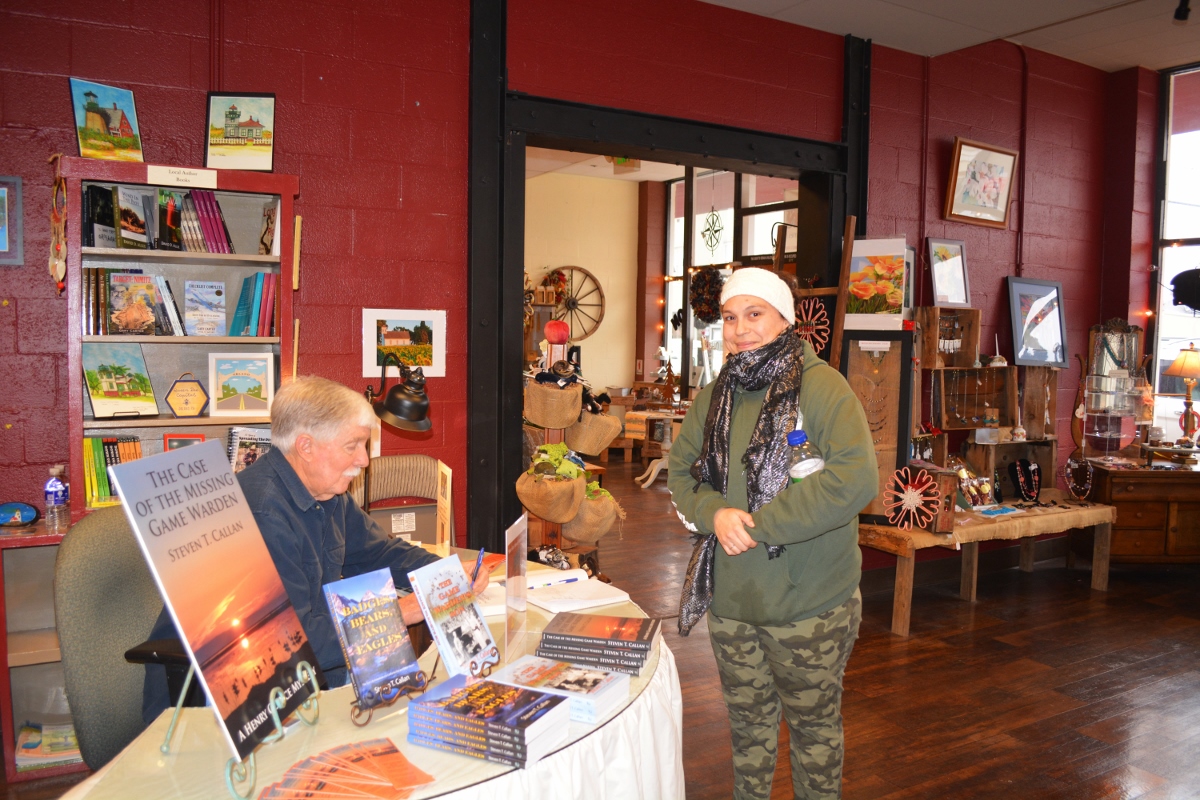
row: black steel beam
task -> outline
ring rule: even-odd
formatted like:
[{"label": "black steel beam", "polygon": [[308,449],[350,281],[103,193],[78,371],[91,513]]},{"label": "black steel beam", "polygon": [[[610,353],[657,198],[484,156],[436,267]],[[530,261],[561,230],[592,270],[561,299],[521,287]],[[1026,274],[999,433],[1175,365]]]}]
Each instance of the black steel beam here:
[{"label": "black steel beam", "polygon": [[868,198],[868,159],[870,139],[869,119],[870,107],[871,41],[847,35],[845,39],[844,60],[843,137],[847,149],[846,215],[853,214],[857,216],[856,235],[865,236],[867,228]]}]

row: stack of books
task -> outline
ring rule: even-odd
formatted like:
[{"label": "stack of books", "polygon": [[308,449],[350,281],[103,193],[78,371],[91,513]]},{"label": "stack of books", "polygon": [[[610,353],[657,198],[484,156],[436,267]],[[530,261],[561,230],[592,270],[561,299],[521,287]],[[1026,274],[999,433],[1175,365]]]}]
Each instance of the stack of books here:
[{"label": "stack of books", "polygon": [[257,272],[243,280],[238,300],[228,333],[229,336],[273,336],[274,320],[275,298],[279,275],[273,272]]},{"label": "stack of books", "polygon": [[624,673],[604,671],[563,661],[525,656],[490,676],[494,682],[545,692],[568,698],[570,705],[570,719],[575,722],[594,724],[607,716],[629,698],[630,675]]},{"label": "stack of books", "polygon": [[517,767],[524,767],[536,762],[565,743],[568,736],[570,720],[570,704],[566,698],[543,692],[505,685],[488,680],[472,682],[468,676],[460,675],[444,682],[409,703],[409,743]]},{"label": "stack of books", "polygon": [[16,770],[20,772],[65,765],[81,763],[82,759],[73,726],[69,724],[45,725],[29,722],[25,722],[18,735],[15,757]]},{"label": "stack of books", "polygon": [[107,475],[107,467],[142,458],[142,446],[140,438],[136,436],[121,436],[119,437],[84,437],[83,445],[84,482],[87,508],[101,508],[120,504],[119,499],[112,494]]},{"label": "stack of books", "polygon": [[594,615],[566,612],[554,616],[544,629],[536,655],[544,658],[562,660],[603,670],[621,672],[640,677],[655,644],[661,634],[661,621],[657,619]]}]

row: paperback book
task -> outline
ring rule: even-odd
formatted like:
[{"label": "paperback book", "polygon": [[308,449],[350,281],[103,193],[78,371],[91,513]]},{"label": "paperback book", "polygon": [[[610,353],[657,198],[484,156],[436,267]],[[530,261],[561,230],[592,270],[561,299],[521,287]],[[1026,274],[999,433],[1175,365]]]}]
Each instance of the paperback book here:
[{"label": "paperback book", "polygon": [[142,190],[119,185],[113,188],[114,211],[116,215],[115,227],[117,248],[147,249],[147,225],[142,200]]},{"label": "paperback book", "polygon": [[269,428],[238,427],[230,427],[229,433],[228,448],[230,464],[235,474],[239,473],[254,463],[271,449],[271,432]]},{"label": "paperback book", "polygon": [[109,468],[109,474],[185,647],[235,760],[242,760],[275,730],[269,713],[270,693],[278,687],[285,700],[279,718],[284,721],[312,694],[312,683],[299,678],[297,667],[306,662],[319,679],[319,666],[238,482],[224,458],[220,442],[212,440],[193,446],[169,451]]},{"label": "paperback book", "polygon": [[325,584],[323,588],[360,708],[367,709],[389,700],[406,687],[416,686],[420,678],[417,658],[401,615],[397,594],[390,568],[383,569]]},{"label": "paperback book", "polygon": [[182,222],[182,193],[164,189],[157,189],[158,211],[158,226],[157,245],[159,249],[179,251],[183,249]]},{"label": "paperback book", "polygon": [[114,198],[112,185],[93,185],[88,185],[83,195],[84,210],[82,214],[83,224],[83,245],[104,248],[113,248],[117,246],[114,224],[115,219],[113,202]]},{"label": "paperback book", "polygon": [[108,278],[108,318],[109,322],[108,334],[125,334],[154,335],[157,316],[157,288],[153,277],[141,274],[121,273],[109,273]]},{"label": "paperback book", "polygon": [[226,301],[224,281],[185,281],[185,331],[188,336],[225,336]]},{"label": "paperback book", "polygon": [[529,656],[525,656],[490,676],[494,682],[535,690],[568,698],[570,705],[570,717],[572,721],[592,724],[604,717],[629,696],[629,674],[605,671],[563,661]]},{"label": "paperback book", "polygon": [[536,649],[535,654],[539,657],[557,660],[563,660],[575,664],[588,666],[603,670],[621,672],[638,678],[644,674],[646,664],[646,660],[619,657],[597,656],[581,651],[550,647],[543,644]]},{"label": "paperback book", "polygon": [[574,613],[568,612],[555,615],[544,628],[542,636],[545,643],[553,641],[591,645],[602,644],[612,647],[627,648],[649,652],[661,632],[661,621],[657,619]]},{"label": "paperback book", "polygon": [[478,675],[485,665],[499,663],[499,651],[477,603],[469,580],[457,555],[452,555],[412,572],[408,576],[436,645],[450,675]]}]

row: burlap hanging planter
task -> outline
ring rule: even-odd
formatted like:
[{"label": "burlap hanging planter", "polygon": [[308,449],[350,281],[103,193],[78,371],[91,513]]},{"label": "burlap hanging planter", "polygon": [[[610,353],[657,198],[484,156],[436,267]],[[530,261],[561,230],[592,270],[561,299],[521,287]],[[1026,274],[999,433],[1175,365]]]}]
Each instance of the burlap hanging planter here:
[{"label": "burlap hanging planter", "polygon": [[569,540],[586,543],[595,543],[610,531],[617,518],[625,519],[626,515],[622,507],[610,496],[604,496],[594,499],[585,499],[574,518],[562,527],[562,535]]},{"label": "burlap hanging planter", "polygon": [[604,452],[612,441],[620,434],[622,427],[620,420],[614,416],[606,414],[595,414],[589,412],[581,414],[580,420],[565,430],[565,440],[568,447],[576,452],[591,455],[597,455]]},{"label": "burlap hanging planter", "polygon": [[555,429],[568,428],[579,418],[582,404],[582,385],[577,382],[561,389],[557,384],[546,384],[530,383],[525,386],[524,405],[524,415],[527,420],[544,428]]},{"label": "burlap hanging planter", "polygon": [[525,508],[538,517],[551,523],[567,523],[575,517],[585,496],[586,483],[583,475],[572,480],[546,479],[526,472],[521,474],[516,484],[518,497]]}]

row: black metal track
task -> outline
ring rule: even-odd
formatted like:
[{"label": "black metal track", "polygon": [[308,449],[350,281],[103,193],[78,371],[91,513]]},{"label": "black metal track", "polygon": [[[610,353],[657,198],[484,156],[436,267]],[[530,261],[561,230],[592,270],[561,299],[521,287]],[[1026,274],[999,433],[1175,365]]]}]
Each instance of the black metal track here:
[{"label": "black metal track", "polygon": [[843,116],[843,139],[848,149],[847,173],[850,177],[846,187],[846,214],[856,214],[856,235],[865,237],[867,229],[868,172],[871,62],[871,41],[847,35],[845,39]]}]

